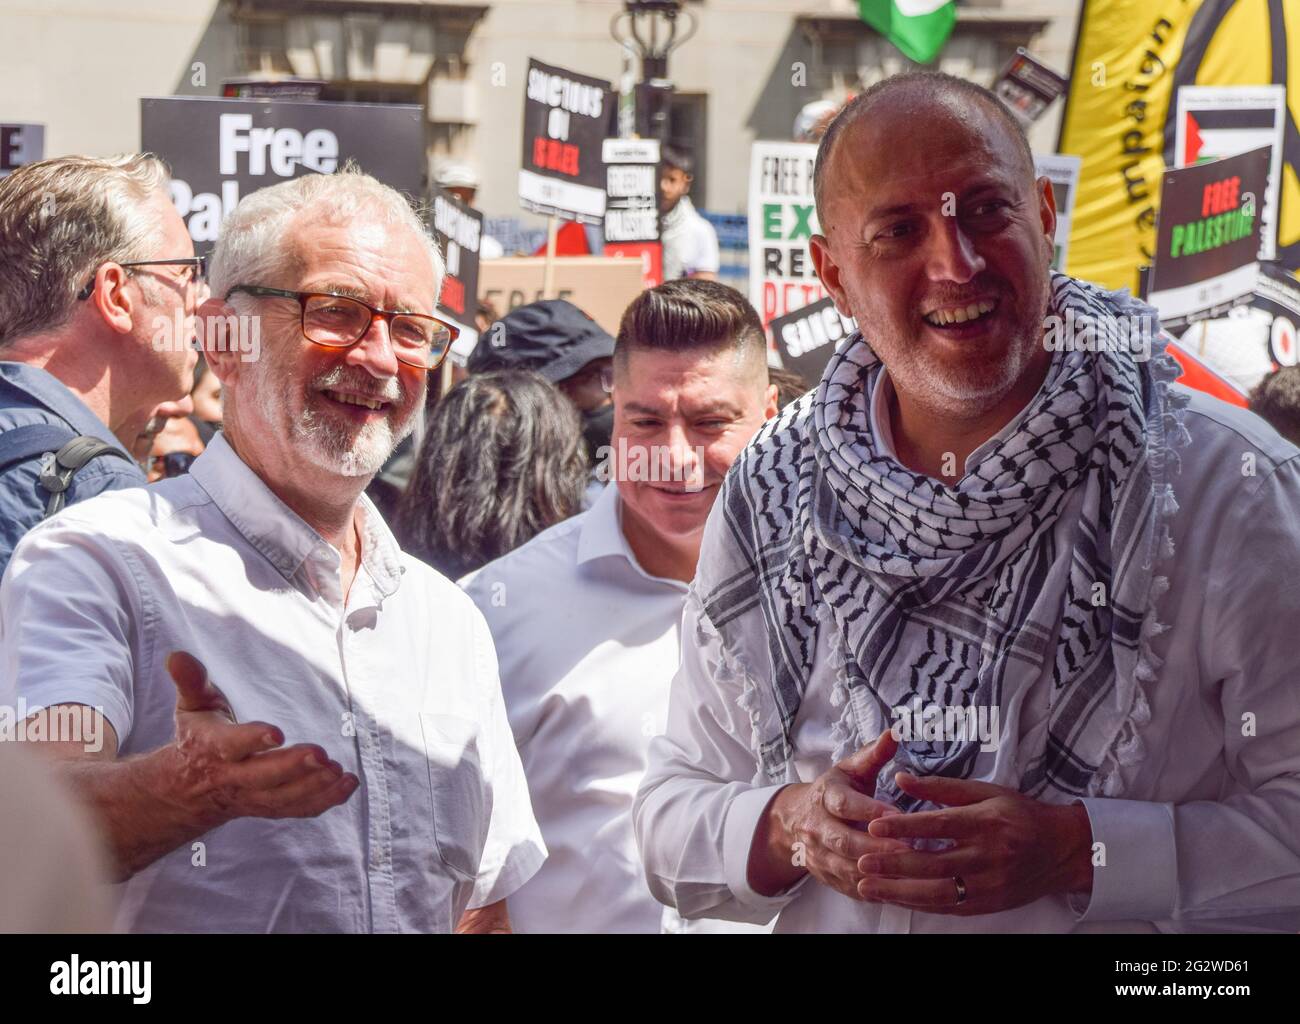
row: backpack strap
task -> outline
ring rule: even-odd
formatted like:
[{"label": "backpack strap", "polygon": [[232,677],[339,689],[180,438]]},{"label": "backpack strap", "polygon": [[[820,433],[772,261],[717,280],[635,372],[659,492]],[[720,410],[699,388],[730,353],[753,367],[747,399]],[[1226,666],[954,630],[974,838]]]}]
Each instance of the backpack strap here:
[{"label": "backpack strap", "polygon": [[130,457],[116,446],[95,437],[75,434],[71,429],[53,424],[35,424],[0,433],[0,473],[7,471],[15,465],[39,456],[44,456],[38,483],[50,495],[42,518],[47,518],[62,509],[66,502],[66,492],[76,472],[93,459],[102,455],[113,455],[130,461]]},{"label": "backpack strap", "polygon": [[62,509],[66,501],[66,491],[75,473],[92,460],[102,455],[113,455],[130,462],[130,457],[118,447],[95,437],[80,435],[69,441],[53,455],[47,454],[39,479],[40,484],[50,495],[44,515],[45,519]]},{"label": "backpack strap", "polygon": [[15,428],[0,432],[0,473],[6,472],[15,465],[51,452],[57,452],[70,441],[77,437],[75,431],[62,425],[42,423]]}]

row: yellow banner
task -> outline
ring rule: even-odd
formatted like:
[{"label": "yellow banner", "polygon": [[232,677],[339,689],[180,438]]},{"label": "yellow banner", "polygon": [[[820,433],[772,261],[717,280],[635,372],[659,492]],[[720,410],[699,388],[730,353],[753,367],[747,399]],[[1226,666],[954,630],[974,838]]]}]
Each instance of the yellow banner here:
[{"label": "yellow banner", "polygon": [[1115,288],[1127,286],[1136,291],[1138,266],[1150,262],[1154,253],[1161,178],[1165,166],[1173,166],[1177,88],[1186,85],[1238,86],[1279,84],[1288,86],[1277,241],[1278,261],[1292,271],[1300,267],[1300,129],[1300,3],[1295,0],[1084,0],[1059,150],[1083,158],[1066,267],[1070,274]]}]

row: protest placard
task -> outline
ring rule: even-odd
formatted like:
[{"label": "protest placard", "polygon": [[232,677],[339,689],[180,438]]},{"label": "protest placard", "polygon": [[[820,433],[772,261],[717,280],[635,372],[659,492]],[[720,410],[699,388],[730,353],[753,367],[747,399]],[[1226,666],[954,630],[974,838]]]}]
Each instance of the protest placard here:
[{"label": "protest placard", "polygon": [[1276,259],[1279,193],[1284,145],[1284,131],[1287,119],[1285,86],[1260,86],[1185,86],[1178,89],[1174,166],[1180,168],[1265,147],[1271,148],[1268,182],[1261,211],[1261,241],[1259,257],[1263,261]]},{"label": "protest placard", "polygon": [[659,239],[658,185],[659,141],[651,139],[606,139],[603,146],[603,161],[605,165],[607,201],[604,222],[604,255],[641,260],[644,287],[651,288],[662,282],[662,245]]},{"label": "protest placard", "polygon": [[639,262],[627,259],[587,256],[562,257],[553,261],[553,285],[548,294],[544,286],[546,258],[542,257],[509,257],[485,261],[480,264],[480,295],[502,316],[518,306],[549,298],[565,299],[579,307],[611,334],[616,334],[624,310],[643,288]]},{"label": "protest placard", "polygon": [[1038,177],[1046,176],[1051,183],[1056,209],[1056,228],[1054,234],[1054,250],[1051,265],[1053,269],[1065,271],[1071,227],[1081,165],[1081,157],[1057,154],[1047,155],[1034,154],[1035,172]]},{"label": "protest placard", "polygon": [[809,247],[811,236],[819,231],[813,194],[813,175],[817,145],[796,143],[757,142],[752,147],[749,190],[750,298],[766,326],[773,320],[817,301],[826,294],[813,268]]},{"label": "protest placard", "polygon": [[257,189],[309,173],[332,173],[351,160],[372,176],[415,199],[424,199],[425,161],[423,112],[420,106],[214,99],[206,97],[145,98],[141,102],[141,149],[161,156],[172,169],[171,196],[200,252],[206,252],[217,238],[222,223],[243,196]]},{"label": "protest placard", "polygon": [[44,158],[44,125],[29,123],[0,123],[0,178],[5,177],[20,166],[40,161]]},{"label": "protest placard", "polygon": [[1195,320],[1216,317],[1251,295],[1257,282],[1260,229],[1259,209],[1266,186],[1271,150],[1266,148],[1232,157],[1165,172],[1157,233],[1157,250],[1151,272],[1148,301],[1159,310],[1164,327],[1176,331]]},{"label": "protest placard", "polygon": [[444,256],[446,268],[438,303],[438,312],[458,326],[461,332],[453,348],[453,354],[467,356],[473,348],[477,338],[475,319],[478,297],[479,261],[484,219],[482,214],[442,189],[436,189],[429,210],[429,225]]},{"label": "protest placard", "polygon": [[770,322],[769,327],[778,353],[785,368],[798,374],[810,385],[817,383],[834,352],[857,328],[852,318],[842,316],[836,309],[832,298],[828,296],[818,301]]},{"label": "protest placard", "polygon": [[533,212],[599,225],[604,219],[606,195],[602,154],[604,140],[611,135],[616,113],[611,86],[602,80],[531,60],[527,72],[523,124],[523,147],[518,187],[521,206]]},{"label": "protest placard", "polygon": [[1035,122],[1053,101],[1065,91],[1068,81],[1021,46],[993,83],[992,90],[1001,99],[1016,118],[1027,128]]}]

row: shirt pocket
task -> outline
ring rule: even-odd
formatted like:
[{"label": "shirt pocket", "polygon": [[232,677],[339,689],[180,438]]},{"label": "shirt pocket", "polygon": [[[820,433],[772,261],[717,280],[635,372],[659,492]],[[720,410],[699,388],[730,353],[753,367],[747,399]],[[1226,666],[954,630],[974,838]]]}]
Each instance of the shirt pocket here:
[{"label": "shirt pocket", "polygon": [[456,716],[421,712],[420,719],[428,775],[434,836],[440,860],[452,871],[466,880],[473,880],[477,876],[487,830],[487,809],[478,749],[478,726],[474,721]]}]

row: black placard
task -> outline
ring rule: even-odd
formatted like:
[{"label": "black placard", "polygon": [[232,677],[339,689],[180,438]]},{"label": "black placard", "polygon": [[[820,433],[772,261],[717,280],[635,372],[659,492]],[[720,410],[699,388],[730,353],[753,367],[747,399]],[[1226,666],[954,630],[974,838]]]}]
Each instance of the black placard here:
[{"label": "black placard", "polygon": [[841,315],[836,309],[832,298],[828,296],[784,316],[772,319],[769,326],[784,367],[797,373],[811,386],[818,381],[837,346],[856,330],[854,321]]},{"label": "black placard", "polygon": [[436,188],[429,212],[430,226],[446,259],[447,273],[442,286],[438,307],[443,314],[462,327],[473,329],[477,302],[479,270],[479,253],[483,230],[483,215],[443,190]]},{"label": "black placard", "polygon": [[1023,48],[1018,48],[1016,54],[1003,69],[993,85],[992,91],[1001,98],[1015,116],[1026,126],[1032,124],[1065,89],[1068,81]]},{"label": "black placard", "polygon": [[1173,330],[1203,316],[1217,316],[1252,292],[1253,276],[1242,287],[1243,272],[1251,273],[1257,261],[1261,235],[1261,212],[1265,197],[1271,150],[1267,147],[1234,156],[1165,172],[1157,231],[1157,249],[1149,280],[1150,302],[1159,309],[1164,326]]},{"label": "black placard", "polygon": [[424,195],[425,154],[423,114],[420,106],[211,99],[204,97],[143,98],[142,102],[142,149],[164,158],[172,170],[171,196],[189,229],[197,251],[207,252],[218,235],[222,221],[244,196],[257,189],[309,173],[332,173],[350,160],[372,176],[419,201]]},{"label": "black placard", "polygon": [[519,194],[521,205],[530,211],[600,225],[605,211],[605,187],[602,144],[611,133],[616,119],[615,97],[607,81],[530,60],[526,78]]}]

